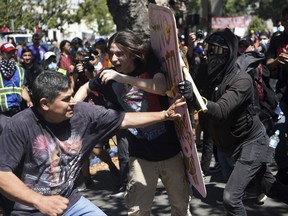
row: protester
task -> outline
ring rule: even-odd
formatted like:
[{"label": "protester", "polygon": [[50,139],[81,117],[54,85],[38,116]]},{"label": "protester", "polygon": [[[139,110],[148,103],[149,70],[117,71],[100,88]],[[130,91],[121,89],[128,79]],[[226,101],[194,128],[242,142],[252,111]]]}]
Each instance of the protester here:
[{"label": "protester", "polygon": [[39,64],[43,64],[42,63],[44,59],[44,55],[47,51],[47,49],[43,46],[40,44],[41,40],[41,36],[39,34],[35,33],[34,35],[33,33],[32,40],[33,44],[27,47],[31,50],[32,50],[33,58],[35,62],[35,63]]},{"label": "protester", "polygon": [[238,56],[242,55],[242,54],[247,52],[254,51],[255,49],[254,44],[251,38],[249,37],[243,37],[245,38],[241,38],[238,43]]},{"label": "protester", "polygon": [[99,38],[95,40],[94,48],[99,52],[99,55],[100,61],[102,65],[102,67],[106,68],[110,68],[112,65],[109,59],[108,53],[107,50],[107,41],[103,38]]},{"label": "protester", "polygon": [[66,70],[68,74],[70,77],[72,84],[72,85],[74,89],[74,84],[73,73],[74,69],[73,58],[70,52],[71,50],[71,45],[69,41],[67,40],[62,40],[60,43],[60,56],[59,65],[58,63],[59,68]]},{"label": "protester", "polygon": [[9,29],[5,23],[0,29],[0,32],[9,32]]},{"label": "protester", "polygon": [[26,81],[25,85],[28,89],[29,93],[31,93],[33,84],[37,76],[41,73],[43,69],[41,65],[35,63],[33,57],[32,52],[29,48],[25,47],[22,50],[21,55],[22,63],[21,61],[21,66],[24,68],[25,72],[25,77]]},{"label": "protester", "polygon": [[26,102],[28,107],[33,106],[28,92],[24,85],[25,83],[25,75],[24,70],[16,61],[17,57],[16,56],[16,49],[13,44],[7,43],[1,44],[0,50],[2,58],[0,61],[0,73],[1,71],[0,81],[1,85],[0,86],[0,135],[2,132],[4,127],[13,115],[14,115],[21,110],[21,104],[23,98]]},{"label": "protester", "polygon": [[271,78],[277,79],[276,90],[276,94],[279,105],[284,114],[285,118],[285,126],[280,128],[280,142],[277,147],[275,151],[275,159],[279,168],[278,172],[276,176],[278,181],[284,182],[288,185],[288,150],[287,141],[288,119],[288,90],[287,86],[288,76],[288,7],[286,4],[282,11],[282,18],[281,22],[284,27],[284,31],[279,33],[279,35],[272,37],[266,55],[267,62],[266,63],[271,73]]},{"label": "protester", "polygon": [[[276,181],[267,164],[271,161],[272,157],[273,149],[269,147],[269,138],[266,133],[264,126],[261,122],[257,113],[253,108],[254,92],[253,82],[251,76],[247,73],[239,69],[236,63],[237,57],[238,38],[227,28],[224,30],[215,32],[204,40],[208,45],[207,55],[208,59],[207,83],[205,88],[210,90],[209,100],[205,99],[208,110],[205,114],[207,116],[209,132],[218,148],[230,157],[234,158],[236,162],[233,170],[224,189],[223,198],[224,206],[228,215],[246,215],[246,211],[242,201],[245,189],[251,180],[261,186],[266,195],[284,202],[288,204],[288,186],[282,184]],[[178,85],[180,93],[184,95],[194,108],[199,109],[199,105],[194,97],[191,82],[185,81]]]},{"label": "protester", "polygon": [[48,51],[53,51],[51,52],[55,53],[56,57],[56,63],[59,64],[61,54],[60,51],[60,47],[59,49],[57,40],[52,40],[51,43],[52,46],[50,47]]},{"label": "protester", "polygon": [[71,54],[74,59],[76,56],[77,52],[82,51],[88,52],[88,50],[85,46],[84,48],[83,41],[81,38],[77,37],[76,37],[72,39],[71,42]]},{"label": "protester", "polygon": [[[207,127],[207,123],[206,116],[203,115],[203,113],[198,113],[198,126],[196,123],[195,127],[196,143],[197,147],[202,149],[201,163],[201,168],[203,172],[204,176],[219,172],[222,168],[218,162],[217,148],[213,143],[212,137],[209,134]],[[188,47],[187,58],[189,65],[190,72],[192,76],[195,81],[196,85],[200,85],[199,87],[206,84],[204,80],[202,83],[198,82],[199,77],[203,76],[198,74],[204,73],[203,66],[205,69],[207,68],[206,55],[204,51],[204,45],[203,43],[204,35],[203,31],[199,29],[196,33],[193,32],[189,34],[189,42]],[[213,154],[216,162],[214,167],[210,167],[211,162]],[[203,140],[201,143],[200,141],[201,130],[203,135]]]},{"label": "protester", "polygon": [[[171,207],[171,215],[190,215],[189,208],[189,188],[184,167],[180,144],[175,131],[174,125],[167,122],[164,124],[157,124],[141,129],[129,128],[129,135],[127,138],[129,142],[129,179],[125,196],[128,209],[128,215],[149,215],[151,210],[153,199],[155,195],[158,178],[162,180],[164,186],[167,191]],[[114,109],[137,112],[153,111],[160,110],[168,105],[168,99],[165,95],[167,88],[164,74],[160,70],[160,65],[155,56],[151,54],[150,44],[136,34],[130,31],[119,31],[109,38],[108,49],[110,60],[114,67],[103,71],[89,82],[81,87],[74,97],[82,101],[91,90],[95,90],[102,94]],[[177,185],[177,189],[175,191],[175,185]]]},{"label": "protester", "polygon": [[107,215],[85,198],[73,187],[75,179],[80,170],[83,163],[89,156],[96,141],[102,141],[114,134],[119,128],[141,127],[181,117],[176,108],[184,104],[183,99],[177,100],[169,109],[160,112],[132,113],[126,113],[86,103],[76,102],[72,95],[73,91],[69,78],[57,72],[44,71],[36,79],[33,86],[33,107],[15,115],[7,125],[0,138],[0,150],[1,154],[0,163],[0,192],[8,198],[3,205],[5,215],[37,215],[41,214],[50,215],[92,215]]}]

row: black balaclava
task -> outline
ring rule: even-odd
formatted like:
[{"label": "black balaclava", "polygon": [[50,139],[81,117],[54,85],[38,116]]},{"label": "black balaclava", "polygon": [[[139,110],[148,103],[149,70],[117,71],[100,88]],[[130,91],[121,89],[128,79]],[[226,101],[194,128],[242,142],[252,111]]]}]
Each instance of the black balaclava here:
[{"label": "black balaclava", "polygon": [[207,37],[204,42],[208,43],[208,49],[207,53],[208,61],[208,81],[211,86],[216,86],[222,82],[225,77],[229,74],[236,71],[237,67],[233,67],[236,65],[235,62],[237,58],[237,54],[238,40],[235,34],[227,28],[216,32]]}]

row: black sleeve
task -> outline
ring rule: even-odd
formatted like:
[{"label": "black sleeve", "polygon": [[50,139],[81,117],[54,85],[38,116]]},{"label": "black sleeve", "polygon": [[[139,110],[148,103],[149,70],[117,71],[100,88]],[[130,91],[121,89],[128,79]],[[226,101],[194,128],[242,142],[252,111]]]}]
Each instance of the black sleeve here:
[{"label": "black sleeve", "polygon": [[90,90],[100,92],[101,80],[99,77],[100,73],[98,74],[97,74],[94,78],[89,81],[89,88]]},{"label": "black sleeve", "polygon": [[207,116],[219,121],[226,120],[237,110],[250,100],[251,97],[253,97],[253,85],[251,77],[246,73],[242,73],[244,76],[241,77],[233,82],[225,92],[216,102],[208,101],[207,107],[208,109]]}]

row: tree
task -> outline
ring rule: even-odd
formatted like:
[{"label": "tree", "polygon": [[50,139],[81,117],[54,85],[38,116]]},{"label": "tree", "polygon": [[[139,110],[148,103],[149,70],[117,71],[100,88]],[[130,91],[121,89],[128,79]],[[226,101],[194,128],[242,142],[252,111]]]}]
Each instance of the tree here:
[{"label": "tree", "polygon": [[265,20],[272,18],[274,25],[276,25],[278,20],[281,19],[281,14],[283,7],[287,6],[287,0],[259,0],[260,4],[260,6],[257,10],[256,8],[256,14],[257,14],[262,18]]},{"label": "tree", "polygon": [[[111,14],[109,12],[108,8],[106,4],[106,0],[85,0],[84,2],[79,5],[79,8],[75,17],[75,20],[80,21],[81,19],[84,20],[88,27],[92,28],[96,33],[96,31],[101,35],[107,35],[111,34],[114,30],[114,25]],[[97,22],[97,26],[95,26],[95,21]]]},{"label": "tree", "polygon": [[148,7],[147,9],[148,1],[146,0],[129,0],[131,1],[125,0],[107,0],[107,4],[110,12],[113,17],[114,23],[116,24],[117,30],[117,31],[122,30],[126,30],[128,29],[141,34],[149,34],[149,32]]},{"label": "tree", "polygon": [[251,32],[251,30],[254,30],[254,32],[266,32],[264,31],[268,32],[267,27],[267,26],[266,22],[262,19],[258,17],[254,17],[250,23],[248,28],[248,32]]},{"label": "tree", "polygon": [[1,20],[0,24],[1,26],[5,24],[10,26],[10,29],[15,28],[13,29],[18,29],[22,24],[23,23],[23,19],[22,8],[25,7],[23,1],[15,0],[11,0],[9,1],[2,1],[0,2]]},{"label": "tree", "polygon": [[38,7],[40,10],[38,14],[39,22],[43,25],[47,25],[48,29],[55,28],[61,30],[62,30],[63,25],[71,21],[73,15],[71,15],[70,10],[71,10],[68,4],[67,0],[49,0],[45,1],[38,1]]},{"label": "tree", "polygon": [[247,13],[248,0],[223,0],[223,16],[231,16],[242,15],[246,15]]}]

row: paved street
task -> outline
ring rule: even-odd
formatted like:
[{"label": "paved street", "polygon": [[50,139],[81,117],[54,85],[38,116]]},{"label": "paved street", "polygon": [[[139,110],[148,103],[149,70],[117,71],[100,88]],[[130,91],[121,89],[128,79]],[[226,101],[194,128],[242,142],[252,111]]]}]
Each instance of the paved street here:
[{"label": "paved street", "polygon": [[[115,183],[112,178],[108,169],[104,169],[99,171],[93,176],[97,183],[94,188],[91,189],[82,193],[96,205],[102,209],[108,216],[122,216],[127,215],[127,210],[125,206],[123,198],[112,198],[108,195],[115,189]],[[191,212],[193,216],[224,216],[224,210],[221,202],[224,185],[220,172],[206,177],[205,179],[207,191],[207,197],[203,198],[195,191],[190,203],[191,203]],[[262,206],[255,204],[255,195],[249,195],[244,201],[247,210],[248,216],[288,216],[288,207],[284,204],[268,198]],[[152,216],[165,216],[170,215],[170,208],[168,202],[168,198],[161,182],[159,182],[152,210]]]},{"label": "paved street", "polygon": [[[94,188],[83,193],[88,198],[105,212],[109,216],[118,216],[127,215],[127,210],[124,203],[123,198],[112,198],[108,196],[113,190],[115,186],[108,170],[101,170],[94,175],[94,179],[98,182]],[[207,190],[207,197],[203,198],[195,191],[191,201],[191,212],[193,216],[224,216],[224,210],[221,202],[224,185],[220,172],[211,176],[207,176],[205,179]],[[262,206],[255,204],[256,196],[251,194],[244,201],[247,210],[248,216],[288,216],[288,206],[284,204],[268,198]],[[156,216],[163,216],[170,215],[170,209],[167,196],[162,184],[159,182],[153,206],[151,215]]]}]

